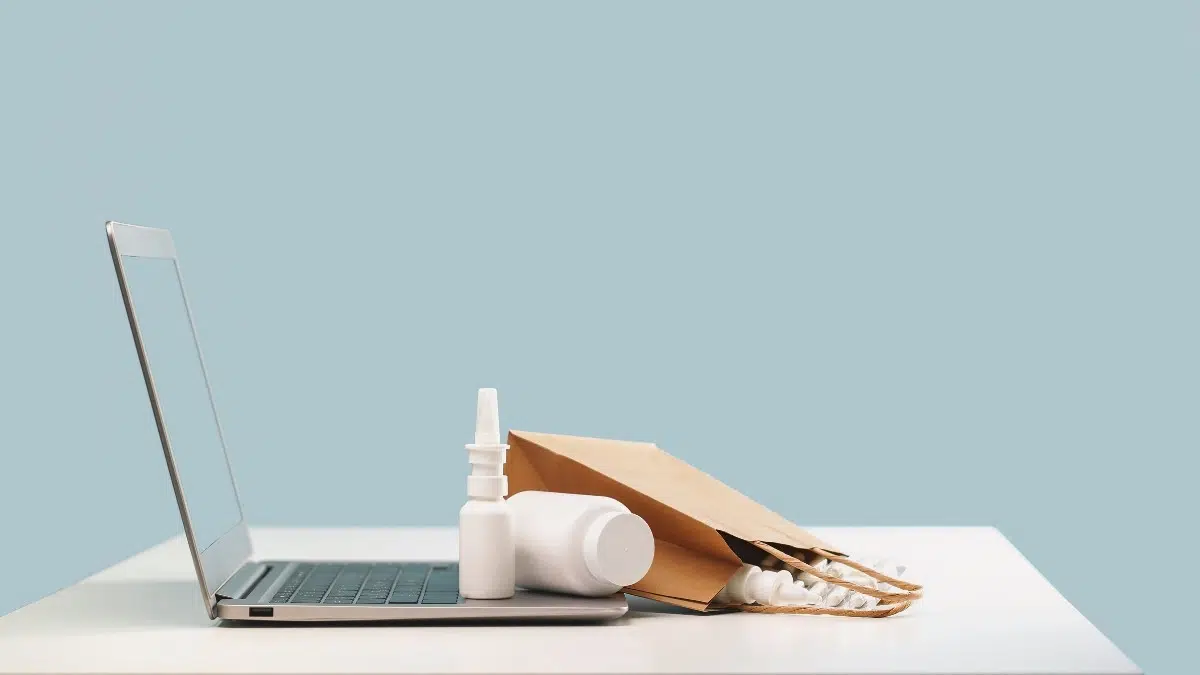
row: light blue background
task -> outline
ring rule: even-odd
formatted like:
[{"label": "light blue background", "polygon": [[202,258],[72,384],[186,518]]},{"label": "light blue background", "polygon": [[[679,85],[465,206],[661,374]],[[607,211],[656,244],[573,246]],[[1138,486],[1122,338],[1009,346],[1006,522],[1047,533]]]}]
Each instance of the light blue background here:
[{"label": "light blue background", "polygon": [[1149,673],[1194,670],[1188,592],[1194,542],[1198,316],[1200,53],[1196,4],[1143,2],[346,4],[25,3],[0,5],[0,212],[3,216],[0,528],[4,543],[0,611],[20,606],[180,531],[102,232],[106,218],[173,229],[248,515],[254,524],[451,524],[460,505],[476,387],[498,386],[505,427],[654,441],[803,524],[997,524],[1064,594]]}]

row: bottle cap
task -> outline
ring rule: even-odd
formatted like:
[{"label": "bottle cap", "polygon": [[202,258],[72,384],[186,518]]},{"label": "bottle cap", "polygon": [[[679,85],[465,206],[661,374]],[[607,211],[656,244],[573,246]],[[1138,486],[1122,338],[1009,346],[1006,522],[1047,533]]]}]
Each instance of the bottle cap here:
[{"label": "bottle cap", "polygon": [[468,447],[468,462],[472,465],[482,466],[491,465],[498,466],[503,465],[506,461],[506,446],[501,445],[481,446],[472,445]]},{"label": "bottle cap", "polygon": [[778,604],[787,606],[806,605],[818,604],[820,598],[815,594],[807,590],[802,583],[796,582],[789,583],[785,580],[778,589]]},{"label": "bottle cap", "polygon": [[621,587],[629,586],[641,580],[648,571],[653,561],[654,541],[650,528],[643,519],[635,514],[624,512],[607,512],[600,515],[586,530],[583,545],[584,558],[588,570],[596,580]]},{"label": "bottle cap", "polygon": [[840,606],[850,593],[849,589],[841,586],[835,586],[825,598],[825,605],[828,607],[835,607]]},{"label": "bottle cap", "polygon": [[493,476],[486,476],[472,475],[467,477],[467,492],[469,498],[495,500],[503,499],[508,494],[508,485],[507,476],[503,475]]},{"label": "bottle cap", "polygon": [[749,583],[749,593],[754,602],[765,605],[774,604],[776,594],[779,588],[784,582],[781,576],[772,571],[763,571],[762,573],[752,578]]}]

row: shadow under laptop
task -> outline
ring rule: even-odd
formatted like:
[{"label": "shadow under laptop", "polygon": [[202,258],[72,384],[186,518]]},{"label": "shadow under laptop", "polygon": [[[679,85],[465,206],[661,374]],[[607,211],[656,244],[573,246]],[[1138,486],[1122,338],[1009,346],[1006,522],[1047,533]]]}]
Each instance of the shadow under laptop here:
[{"label": "shadow under laptop", "polygon": [[24,607],[0,619],[0,631],[25,635],[59,635],[92,634],[168,627],[193,628],[212,624],[203,605],[199,588],[196,581],[140,580],[136,581],[91,581],[79,584],[54,594],[35,604]]}]

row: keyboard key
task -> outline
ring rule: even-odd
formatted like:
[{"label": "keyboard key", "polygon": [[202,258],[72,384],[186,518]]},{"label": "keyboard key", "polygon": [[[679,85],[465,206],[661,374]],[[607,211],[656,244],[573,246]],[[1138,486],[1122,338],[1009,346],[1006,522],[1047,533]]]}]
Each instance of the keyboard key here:
[{"label": "keyboard key", "polygon": [[388,604],[416,604],[419,598],[419,594],[403,594],[401,595],[393,595],[388,598]]},{"label": "keyboard key", "polygon": [[[273,595],[271,601],[275,603],[320,604],[383,604],[389,601],[391,592],[396,592],[396,604],[409,604],[418,602],[431,566],[423,564],[404,565],[393,563],[374,564],[368,563],[301,563],[293,566],[292,570]],[[457,590],[456,585],[449,589],[439,584],[438,591]]]},{"label": "keyboard key", "polygon": [[458,593],[426,593],[422,599],[420,604],[457,604],[458,600]]}]

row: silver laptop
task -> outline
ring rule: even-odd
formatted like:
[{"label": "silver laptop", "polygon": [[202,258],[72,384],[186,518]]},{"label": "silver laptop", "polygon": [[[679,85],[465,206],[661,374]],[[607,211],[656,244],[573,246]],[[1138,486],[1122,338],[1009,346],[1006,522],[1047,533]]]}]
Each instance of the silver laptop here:
[{"label": "silver laptop", "polygon": [[194,321],[184,289],[175,246],[168,230],[108,222],[106,227],[112,256],[134,342],[203,598],[211,619],[320,622],[417,620],[604,619],[622,617],[629,608],[622,593],[602,598],[581,598],[520,591],[511,599],[495,601],[463,600],[458,593],[458,571],[454,560],[403,560],[390,562],[274,560],[255,559],[197,338]]}]

